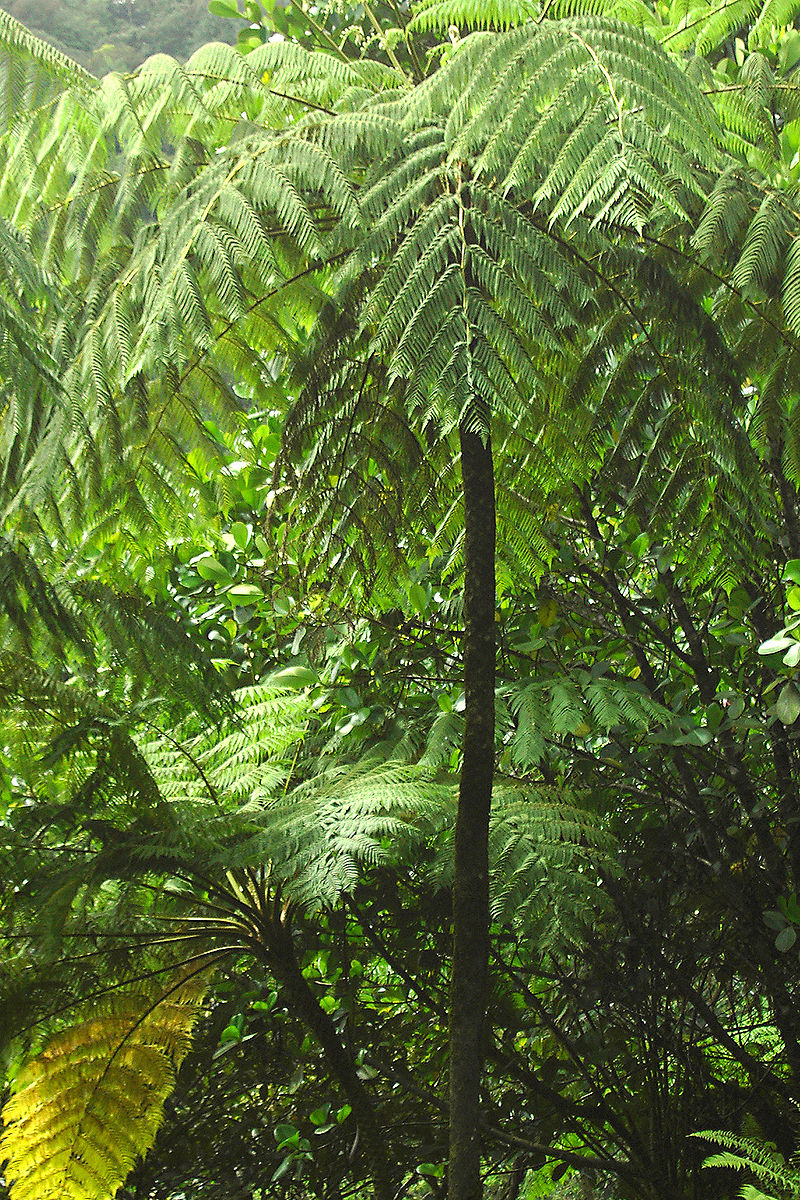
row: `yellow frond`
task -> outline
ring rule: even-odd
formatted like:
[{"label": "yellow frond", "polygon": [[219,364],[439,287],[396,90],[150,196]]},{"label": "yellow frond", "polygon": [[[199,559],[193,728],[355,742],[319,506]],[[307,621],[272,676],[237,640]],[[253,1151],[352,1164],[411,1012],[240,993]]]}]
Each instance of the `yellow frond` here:
[{"label": "yellow frond", "polygon": [[8,1157],[6,1172],[13,1200],[107,1200],[114,1195],[136,1162],[152,1145],[161,1121],[164,1101],[172,1089],[177,1069],[190,1046],[192,1028],[198,1016],[206,988],[206,971],[186,977],[109,995],[94,1005],[93,1016],[60,1032],[18,1073],[13,1094],[3,1109],[4,1132],[0,1144],[0,1157]]}]

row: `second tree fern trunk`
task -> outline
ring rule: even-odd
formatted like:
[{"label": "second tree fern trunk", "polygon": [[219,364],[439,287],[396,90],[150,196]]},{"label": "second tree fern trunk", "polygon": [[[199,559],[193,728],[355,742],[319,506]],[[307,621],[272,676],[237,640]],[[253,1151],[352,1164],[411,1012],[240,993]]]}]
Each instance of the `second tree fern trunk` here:
[{"label": "second tree fern trunk", "polygon": [[462,480],[465,515],[464,639],[465,727],[456,829],[453,898],[453,956],[450,1005],[450,1131],[448,1200],[477,1200],[481,1197],[479,1111],[484,1051],[484,1031],[488,984],[489,924],[488,828],[494,767],[495,618],[495,498],[491,440],[462,426],[460,433]]}]

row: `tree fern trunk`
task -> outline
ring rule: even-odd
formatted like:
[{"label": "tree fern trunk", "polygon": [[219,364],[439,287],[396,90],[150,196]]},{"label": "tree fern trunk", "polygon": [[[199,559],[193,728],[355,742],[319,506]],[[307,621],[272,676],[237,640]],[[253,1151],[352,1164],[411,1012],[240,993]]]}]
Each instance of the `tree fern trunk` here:
[{"label": "tree fern trunk", "polygon": [[364,1157],[373,1181],[375,1200],[392,1200],[394,1193],[385,1142],[379,1130],[371,1098],[358,1074],[353,1058],[343,1044],[331,1018],[321,1007],[297,963],[289,932],[283,930],[282,945],[274,946],[268,961],[272,973],[283,985],[294,1014],[300,1018],[322,1047],[331,1073],[339,1083],[351,1107],[357,1125],[358,1135],[354,1148]]},{"label": "tree fern trunk", "polygon": [[455,835],[455,858],[453,896],[453,953],[450,1005],[450,1103],[448,1200],[477,1200],[481,1197],[479,1111],[488,980],[489,931],[488,827],[494,766],[495,617],[495,497],[491,441],[462,427],[460,433],[462,480],[465,514],[464,637],[463,649],[466,707],[463,757]]}]

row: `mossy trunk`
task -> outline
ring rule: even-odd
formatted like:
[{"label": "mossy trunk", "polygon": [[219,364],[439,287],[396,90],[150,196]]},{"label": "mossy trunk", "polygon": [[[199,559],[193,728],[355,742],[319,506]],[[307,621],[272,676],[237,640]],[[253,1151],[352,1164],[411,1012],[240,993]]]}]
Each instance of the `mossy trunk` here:
[{"label": "mossy trunk", "polygon": [[462,480],[465,515],[464,641],[463,650],[466,707],[463,758],[456,823],[453,898],[453,951],[450,1004],[450,1106],[448,1200],[480,1200],[483,1191],[480,1174],[480,1091],[484,1059],[484,1031],[488,988],[489,920],[488,828],[494,767],[495,705],[495,554],[496,527],[494,479],[491,441],[463,427],[460,432]]}]

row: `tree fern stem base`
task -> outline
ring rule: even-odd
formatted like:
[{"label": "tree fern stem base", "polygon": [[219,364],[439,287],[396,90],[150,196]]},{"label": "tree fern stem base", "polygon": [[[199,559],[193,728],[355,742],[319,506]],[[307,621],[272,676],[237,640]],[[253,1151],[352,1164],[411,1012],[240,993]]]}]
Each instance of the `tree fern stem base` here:
[{"label": "tree fern stem base", "polygon": [[359,1077],[352,1057],[343,1044],[331,1018],[321,1007],[297,963],[288,932],[283,939],[282,953],[273,952],[269,957],[269,966],[274,975],[283,985],[294,1012],[303,1022],[322,1047],[330,1070],[339,1083],[350,1105],[358,1127],[358,1137],[354,1147],[364,1156],[372,1176],[376,1200],[392,1200],[394,1192],[384,1141],[379,1132],[371,1099]]},{"label": "tree fern stem base", "polygon": [[488,827],[494,766],[495,617],[495,498],[491,441],[462,426],[460,433],[462,480],[465,514],[464,636],[465,720],[463,759],[456,824],[453,899],[453,953],[450,1004],[450,1103],[448,1200],[481,1200],[479,1119],[480,1089],[484,1056],[484,1031],[488,986],[489,923]]}]

